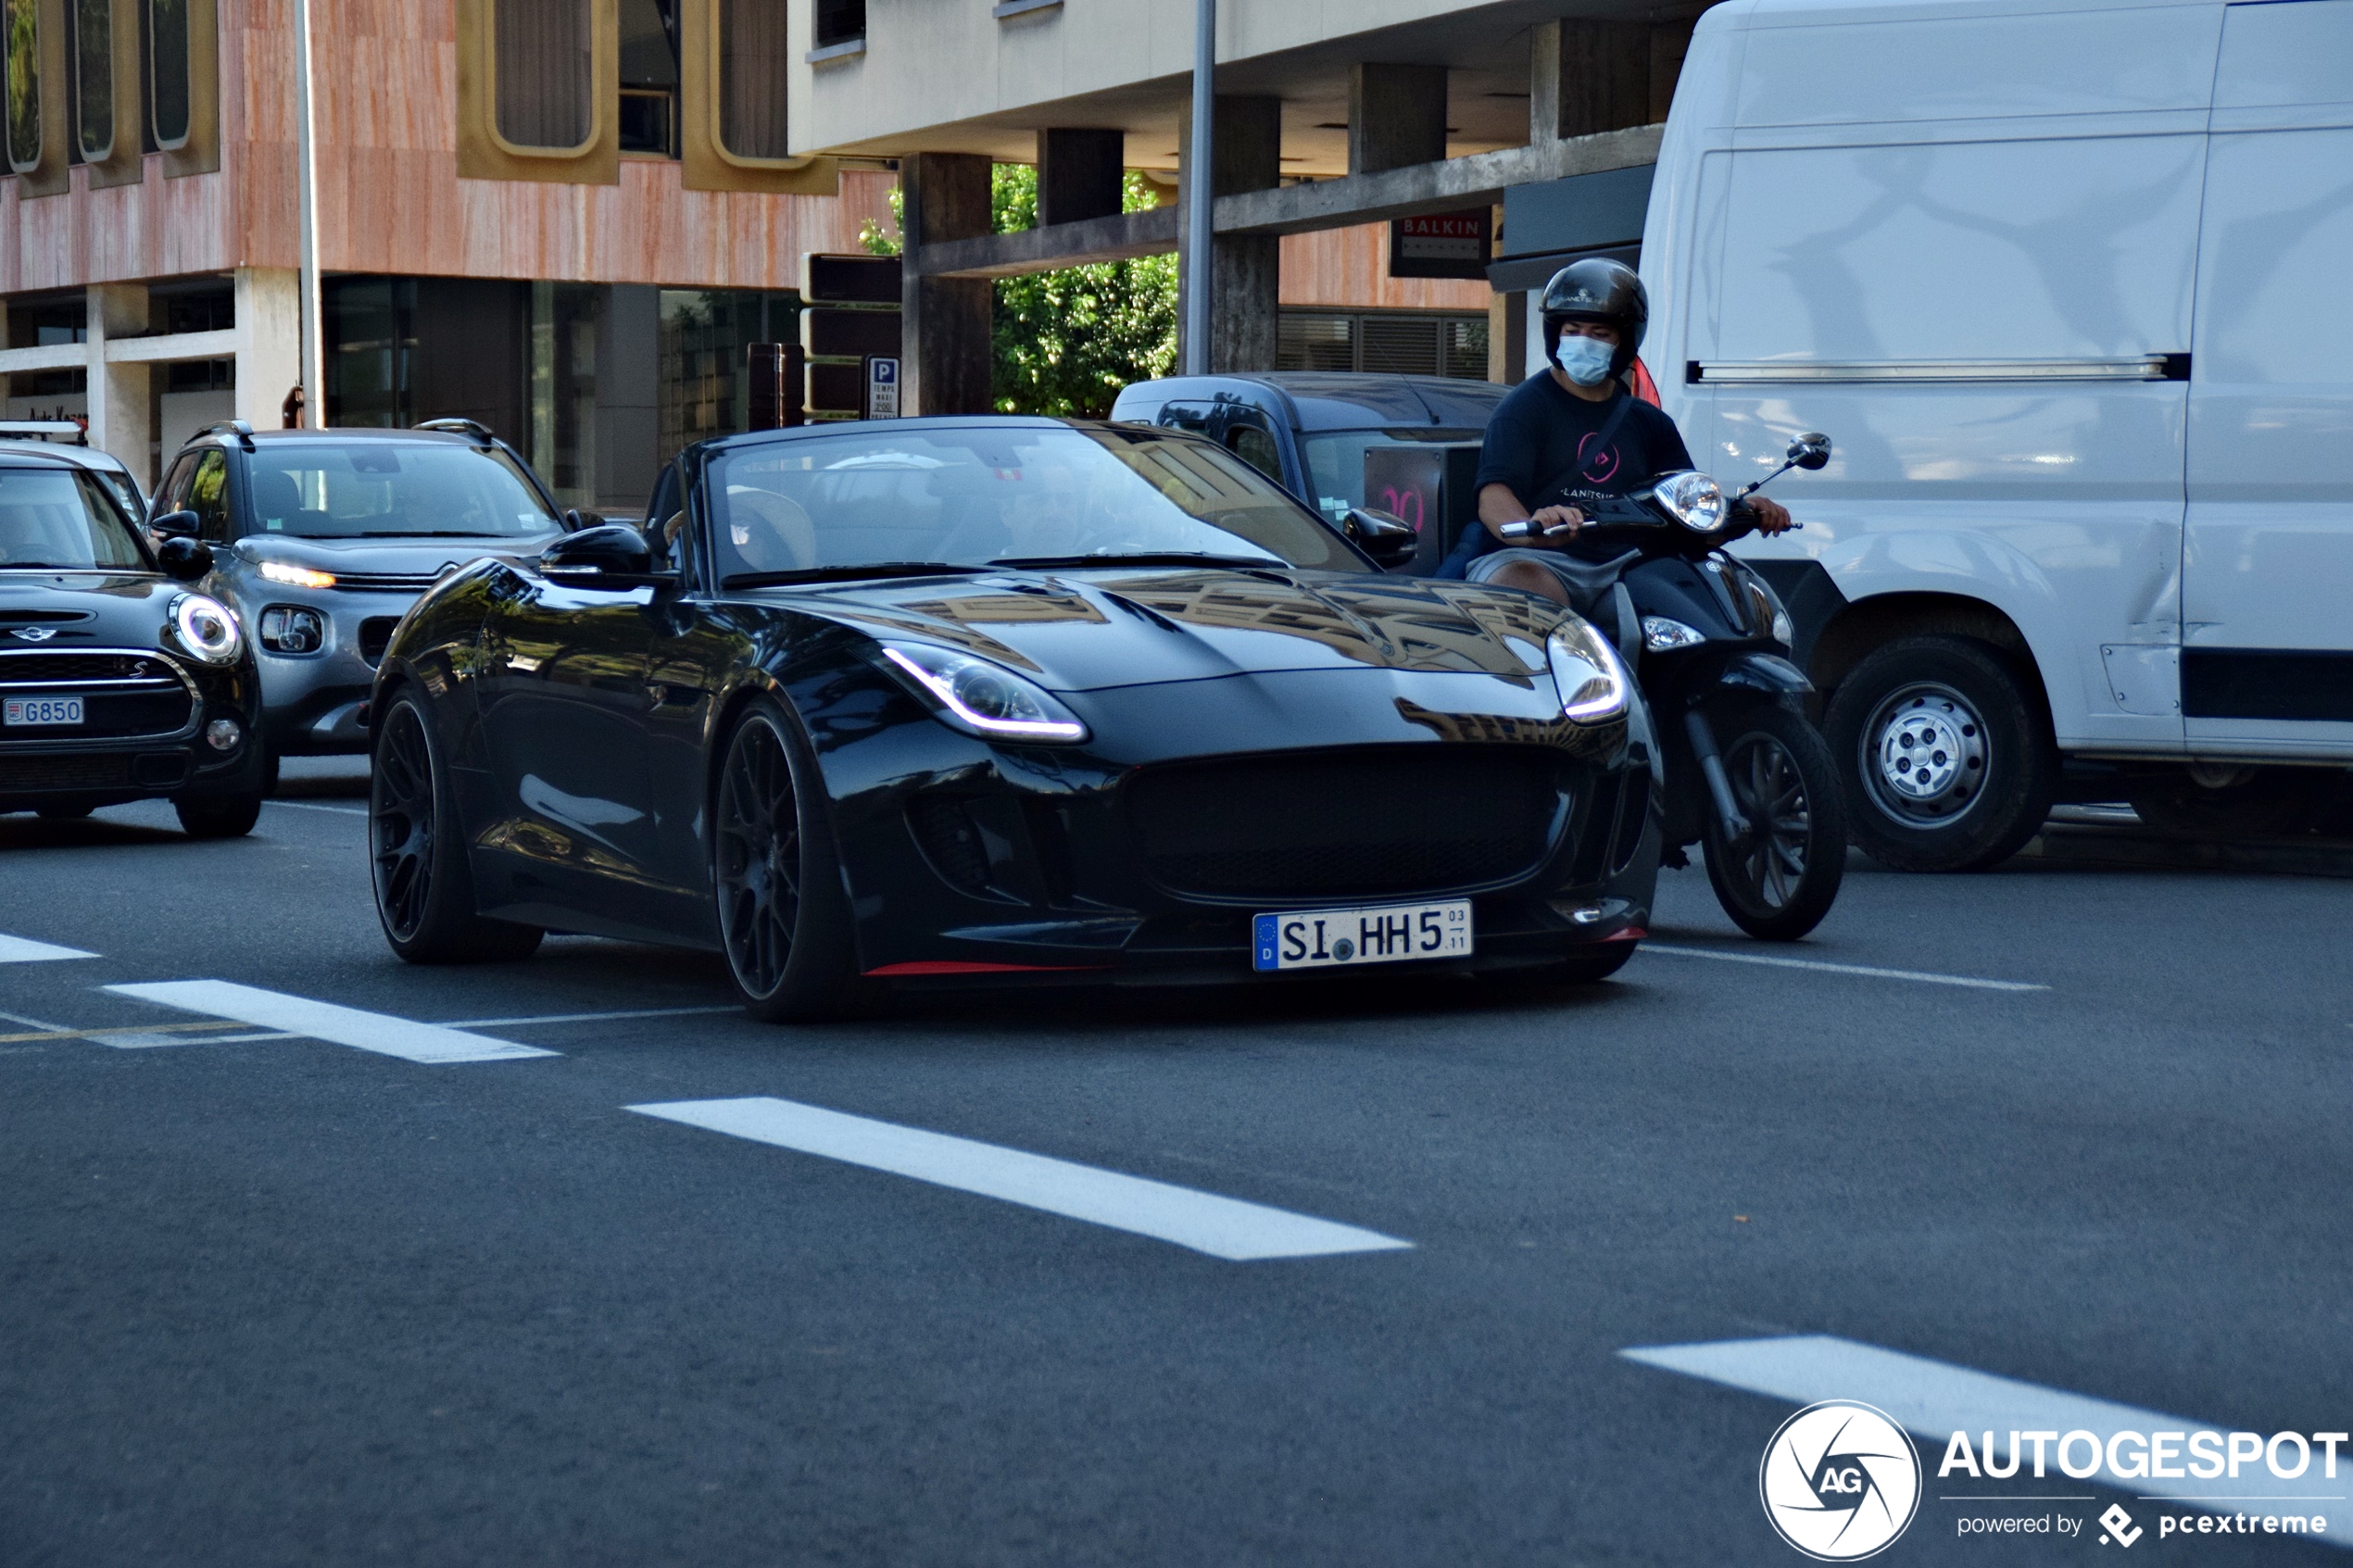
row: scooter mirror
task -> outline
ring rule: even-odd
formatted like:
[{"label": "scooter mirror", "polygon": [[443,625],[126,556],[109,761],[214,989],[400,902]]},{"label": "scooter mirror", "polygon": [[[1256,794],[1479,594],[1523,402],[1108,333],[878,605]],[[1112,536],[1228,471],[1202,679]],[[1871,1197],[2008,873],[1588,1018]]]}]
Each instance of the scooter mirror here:
[{"label": "scooter mirror", "polygon": [[1796,467],[1811,471],[1822,470],[1829,462],[1832,449],[1831,439],[1825,434],[1818,433],[1806,433],[1794,437],[1787,449],[1787,459]]}]

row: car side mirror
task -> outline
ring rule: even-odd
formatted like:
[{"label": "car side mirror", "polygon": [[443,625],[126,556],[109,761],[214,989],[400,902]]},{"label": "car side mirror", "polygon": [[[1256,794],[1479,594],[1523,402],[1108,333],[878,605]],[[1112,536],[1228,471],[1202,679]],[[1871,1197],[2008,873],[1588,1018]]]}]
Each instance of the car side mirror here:
[{"label": "car side mirror", "polygon": [[193,537],[197,533],[200,523],[199,516],[192,510],[178,509],[157,515],[147,525],[151,533],[162,535]]},{"label": "car side mirror", "polygon": [[1418,553],[1420,540],[1418,533],[1411,525],[1392,514],[1372,508],[1355,508],[1345,513],[1344,531],[1349,538],[1385,571],[1410,564]]},{"label": "car side mirror", "polygon": [[540,571],[548,576],[620,580],[615,585],[645,580],[657,574],[652,553],[645,535],[638,529],[623,524],[599,523],[565,535],[548,546],[537,558]]},{"label": "car side mirror", "polygon": [[1796,436],[1788,446],[1786,455],[1789,461],[1798,468],[1810,471],[1818,470],[1826,466],[1831,455],[1832,445],[1828,435],[1818,433],[1807,433]]},{"label": "car side mirror", "polygon": [[[213,570],[214,558],[209,546],[189,534],[175,533],[157,546],[156,552],[159,567],[167,576],[181,582],[195,582],[208,575]],[[185,512],[172,515],[193,518],[194,514]]]}]

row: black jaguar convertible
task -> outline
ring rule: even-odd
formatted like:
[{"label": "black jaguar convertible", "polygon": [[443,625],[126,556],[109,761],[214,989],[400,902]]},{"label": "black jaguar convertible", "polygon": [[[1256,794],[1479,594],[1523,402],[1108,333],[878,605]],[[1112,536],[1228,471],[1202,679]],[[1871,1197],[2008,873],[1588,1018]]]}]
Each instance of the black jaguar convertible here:
[{"label": "black jaguar convertible", "polygon": [[1611,645],[1582,621],[1516,592],[1384,574],[1378,560],[1412,548],[1411,532],[1365,513],[1337,530],[1222,448],[1174,431],[986,416],[812,427],[713,440],[686,449],[663,475],[644,530],[613,524],[568,534],[535,558],[486,558],[445,577],[400,623],[371,697],[372,876],[384,928],[396,952],[420,963],[526,955],[547,929],[722,949],[750,1011],[773,1019],[824,1017],[886,985],[1273,979],[1379,964],[1597,979],[1622,965],[1642,935],[1656,872],[1655,752],[1641,700]]}]

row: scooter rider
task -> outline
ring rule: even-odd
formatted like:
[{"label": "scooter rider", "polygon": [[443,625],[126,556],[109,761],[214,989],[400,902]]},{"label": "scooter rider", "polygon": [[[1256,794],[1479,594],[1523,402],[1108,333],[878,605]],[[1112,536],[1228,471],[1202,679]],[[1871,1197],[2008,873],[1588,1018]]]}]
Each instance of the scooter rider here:
[{"label": "scooter rider", "polygon": [[[1519,588],[1567,605],[1576,580],[1553,568],[1564,553],[1596,559],[1576,541],[1585,517],[1578,503],[1624,494],[1666,473],[1694,466],[1675,424],[1662,410],[1633,396],[1621,383],[1641,344],[1647,321],[1647,293],[1635,270],[1614,259],[1588,258],[1556,271],[1542,295],[1541,314],[1549,367],[1508,394],[1488,422],[1477,480],[1479,526],[1466,530],[1435,575]],[[1762,496],[1750,497],[1762,533],[1778,533],[1791,526],[1787,509]]]}]

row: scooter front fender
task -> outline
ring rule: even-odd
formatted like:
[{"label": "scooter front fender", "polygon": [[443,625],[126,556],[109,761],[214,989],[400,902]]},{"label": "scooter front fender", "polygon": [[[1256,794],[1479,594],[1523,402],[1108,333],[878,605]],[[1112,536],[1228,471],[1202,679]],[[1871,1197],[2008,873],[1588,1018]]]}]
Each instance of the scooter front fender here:
[{"label": "scooter front fender", "polygon": [[1730,657],[1716,675],[1718,686],[1744,687],[1775,696],[1808,696],[1817,688],[1793,662],[1777,655],[1747,650]]}]

